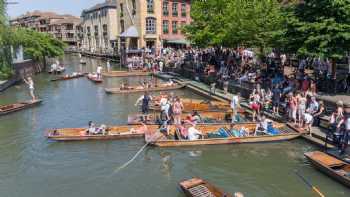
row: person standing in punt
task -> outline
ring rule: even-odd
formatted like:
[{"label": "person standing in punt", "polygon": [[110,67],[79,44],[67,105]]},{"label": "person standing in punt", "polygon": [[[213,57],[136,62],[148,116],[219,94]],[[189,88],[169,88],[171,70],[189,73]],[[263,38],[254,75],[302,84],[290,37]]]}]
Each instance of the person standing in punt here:
[{"label": "person standing in punt", "polygon": [[184,107],[180,99],[181,98],[176,97],[175,100],[175,102],[173,104],[173,108],[174,120],[174,124],[177,125],[181,123],[181,117],[182,111]]},{"label": "person standing in punt", "polygon": [[344,117],[340,122],[339,124],[344,124],[344,130],[341,141],[341,147],[340,154],[344,154],[347,148],[350,136],[350,103],[346,103],[344,106]]},{"label": "person standing in punt", "polygon": [[149,112],[149,104],[152,99],[152,97],[147,93],[149,92],[145,92],[144,95],[143,95],[136,101],[135,106],[137,106],[141,101],[142,103],[141,109],[144,116],[144,120],[147,121],[147,115]]},{"label": "person standing in punt", "polygon": [[106,63],[107,71],[108,72],[110,72],[111,64],[110,66],[110,62],[111,61],[107,60],[107,65]]},{"label": "person standing in punt", "polygon": [[237,111],[240,106],[240,93],[236,94],[238,95],[233,95],[230,106],[231,106],[232,111],[232,115],[231,122],[233,123],[237,121],[236,119],[237,113]]},{"label": "person standing in punt", "polygon": [[100,79],[101,79],[102,70],[103,70],[102,66],[100,64],[97,68],[96,74],[97,72],[97,78]]},{"label": "person standing in punt", "polygon": [[36,99],[34,92],[34,83],[31,77],[26,78],[28,79],[23,78],[23,81],[28,85],[30,96],[32,97],[32,101],[35,101]]}]

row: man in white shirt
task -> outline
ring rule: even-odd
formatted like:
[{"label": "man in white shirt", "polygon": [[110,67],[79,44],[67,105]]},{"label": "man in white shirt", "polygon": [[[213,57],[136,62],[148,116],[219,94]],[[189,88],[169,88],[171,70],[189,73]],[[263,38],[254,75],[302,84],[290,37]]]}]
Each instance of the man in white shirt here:
[{"label": "man in white shirt", "polygon": [[188,130],[188,139],[191,140],[196,140],[200,139],[200,138],[202,135],[202,133],[193,126],[191,126]]},{"label": "man in white shirt", "polygon": [[239,101],[240,103],[239,99],[240,95],[239,92],[237,95],[233,95],[230,106],[231,106],[232,112],[233,112],[232,115],[232,123],[237,121],[236,118],[237,113],[237,109],[238,109],[240,105]]},{"label": "man in white shirt", "polygon": [[166,97],[162,97],[160,101],[161,112],[165,114],[168,121],[170,119],[169,116],[169,110],[170,106],[167,98]]},{"label": "man in white shirt", "polygon": [[110,68],[111,66],[109,60],[107,62],[106,68],[107,66],[107,72],[110,72]]},{"label": "man in white shirt", "polygon": [[102,68],[103,70],[102,66],[99,65],[97,68],[96,74],[97,72],[97,78],[100,79],[101,78]]},{"label": "man in white shirt", "polygon": [[159,64],[159,71],[162,72],[163,72],[163,68],[164,64],[163,61],[160,61]]}]

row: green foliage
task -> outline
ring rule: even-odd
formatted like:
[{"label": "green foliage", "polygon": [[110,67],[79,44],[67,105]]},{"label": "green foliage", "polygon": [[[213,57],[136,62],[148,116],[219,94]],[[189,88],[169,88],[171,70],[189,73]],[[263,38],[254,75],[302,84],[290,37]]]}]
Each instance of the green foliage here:
[{"label": "green foliage", "polygon": [[338,59],[344,57],[350,46],[350,0],[304,0],[304,3],[300,3],[287,8],[288,14],[286,41],[285,47],[290,51],[296,51],[298,54],[303,55],[318,56],[327,58]]},{"label": "green foliage", "polygon": [[0,0],[0,79],[6,79],[10,78],[13,72],[11,68],[12,68],[11,45],[10,38],[11,33],[8,26],[6,14],[5,9],[5,4],[4,0]]},{"label": "green foliage", "polygon": [[192,24],[185,27],[184,29],[189,39],[194,43],[200,46],[214,45],[218,45],[230,47],[235,47],[239,45],[243,45],[251,47],[257,47],[263,50],[266,48],[271,47],[278,46],[281,39],[285,31],[283,24],[285,20],[284,15],[281,8],[281,4],[276,0],[207,0],[205,1],[195,1],[192,6],[191,15],[193,20]]},{"label": "green foliage", "polygon": [[31,57],[36,60],[44,61],[43,60],[44,57],[53,57],[62,56],[64,53],[64,48],[66,47],[65,43],[62,42],[56,39],[49,34],[35,31],[30,29],[24,28],[19,28],[17,29],[13,29],[13,45],[22,45],[24,48],[24,52]]}]

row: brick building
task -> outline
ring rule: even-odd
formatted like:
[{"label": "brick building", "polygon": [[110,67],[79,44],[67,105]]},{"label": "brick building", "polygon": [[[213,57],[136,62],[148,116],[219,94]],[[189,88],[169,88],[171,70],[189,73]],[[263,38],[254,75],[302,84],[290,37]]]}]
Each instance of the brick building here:
[{"label": "brick building", "polygon": [[11,26],[29,28],[35,30],[39,32],[43,32],[48,33],[52,35],[56,38],[65,42],[69,45],[77,46],[78,44],[77,36],[76,32],[77,26],[80,22],[80,18],[70,15],[60,15],[53,12],[34,11],[32,12],[28,12],[22,15],[11,20],[10,21]]}]

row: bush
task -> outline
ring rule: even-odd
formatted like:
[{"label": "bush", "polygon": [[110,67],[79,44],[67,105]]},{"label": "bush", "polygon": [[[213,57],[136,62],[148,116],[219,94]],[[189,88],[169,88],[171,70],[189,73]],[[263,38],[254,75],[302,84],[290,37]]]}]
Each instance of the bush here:
[{"label": "bush", "polygon": [[6,80],[12,77],[14,73],[12,69],[8,66],[6,65],[2,65],[0,68],[0,80]]}]

